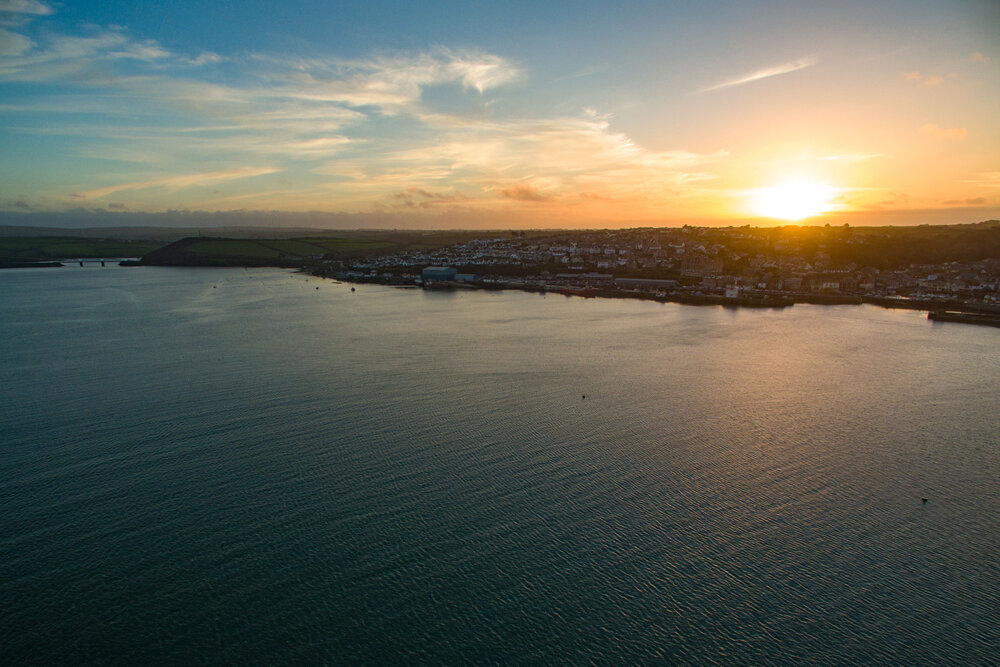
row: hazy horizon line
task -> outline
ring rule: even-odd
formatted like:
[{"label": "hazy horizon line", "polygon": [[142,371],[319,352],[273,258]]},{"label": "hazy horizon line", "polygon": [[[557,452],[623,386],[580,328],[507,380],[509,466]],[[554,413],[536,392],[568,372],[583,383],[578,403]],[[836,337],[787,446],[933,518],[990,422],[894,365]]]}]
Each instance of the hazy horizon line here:
[{"label": "hazy horizon line", "polygon": [[1000,210],[996,207],[956,207],[947,209],[922,209],[837,212],[794,221],[749,216],[737,218],[640,220],[600,221],[593,220],[541,222],[535,219],[498,213],[471,215],[459,213],[444,213],[433,216],[401,213],[354,213],[313,211],[237,210],[223,211],[173,210],[154,212],[75,209],[64,211],[0,211],[0,227],[74,230],[129,227],[197,230],[229,228],[291,230],[368,231],[391,230],[420,231],[581,230],[702,227],[706,228],[799,226],[804,227],[841,226],[845,224],[858,227],[941,225],[968,225],[1000,220]]}]

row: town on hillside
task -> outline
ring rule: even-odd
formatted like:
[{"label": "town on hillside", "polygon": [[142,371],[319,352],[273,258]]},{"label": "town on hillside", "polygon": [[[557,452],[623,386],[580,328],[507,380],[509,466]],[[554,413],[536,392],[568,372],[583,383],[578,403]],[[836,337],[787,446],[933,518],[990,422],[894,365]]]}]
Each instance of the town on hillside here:
[{"label": "town on hillside", "polygon": [[359,282],[418,285],[428,288],[479,287],[552,291],[585,296],[619,296],[699,303],[781,306],[799,302],[828,303],[876,303],[889,306],[928,308],[959,306],[967,310],[1000,311],[1000,223],[991,221],[959,227],[873,228],[832,227],[726,228],[662,228],[573,232],[512,232],[480,238],[432,250],[406,251],[352,261],[320,257],[313,273]]}]

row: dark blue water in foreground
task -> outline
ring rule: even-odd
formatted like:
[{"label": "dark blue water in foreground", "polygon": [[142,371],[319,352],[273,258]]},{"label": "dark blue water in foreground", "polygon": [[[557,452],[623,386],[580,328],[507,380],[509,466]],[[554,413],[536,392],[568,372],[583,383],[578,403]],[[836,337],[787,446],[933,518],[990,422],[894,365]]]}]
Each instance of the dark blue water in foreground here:
[{"label": "dark blue water in foreground", "polygon": [[504,293],[436,293],[322,282],[280,270],[69,268],[0,271],[0,653],[5,663],[396,663],[401,662],[793,664],[988,664],[997,660],[1000,630],[1000,330],[927,321],[923,313],[860,307],[810,307],[757,311]]}]

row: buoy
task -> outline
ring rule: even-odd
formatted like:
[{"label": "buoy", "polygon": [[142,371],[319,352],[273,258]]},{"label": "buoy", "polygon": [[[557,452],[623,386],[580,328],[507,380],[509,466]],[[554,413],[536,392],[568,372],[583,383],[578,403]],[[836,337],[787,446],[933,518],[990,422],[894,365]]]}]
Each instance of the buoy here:
[{"label": "buoy", "polygon": [[586,399],[586,395],[583,395],[582,398],[584,400]]},{"label": "buoy", "polygon": [[927,498],[922,498],[922,503],[925,504],[929,501],[928,500]]}]

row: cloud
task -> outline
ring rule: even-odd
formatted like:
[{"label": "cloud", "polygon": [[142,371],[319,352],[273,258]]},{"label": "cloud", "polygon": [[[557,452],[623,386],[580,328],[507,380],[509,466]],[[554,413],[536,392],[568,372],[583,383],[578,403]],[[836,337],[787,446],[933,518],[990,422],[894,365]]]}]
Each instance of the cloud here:
[{"label": "cloud", "polygon": [[934,124],[926,124],[920,128],[920,132],[926,136],[954,140],[962,140],[966,138],[968,133],[965,128],[944,128]]},{"label": "cloud", "polygon": [[291,59],[256,54],[255,59],[266,67],[256,75],[290,98],[315,102],[343,104],[354,108],[373,107],[384,113],[415,113],[418,109],[423,90],[430,86],[453,83],[482,92],[516,80],[521,71],[507,60],[491,54],[475,51],[455,51],[439,48],[427,53],[383,55],[365,59],[344,60],[331,58]]},{"label": "cloud", "polygon": [[188,174],[138,182],[130,182],[91,190],[72,195],[76,199],[91,199],[103,197],[117,192],[139,190],[150,188],[165,188],[173,190],[197,185],[199,186],[222,181],[238,179],[274,173],[277,169],[268,167],[258,168],[247,167],[225,171]]},{"label": "cloud", "polygon": [[[22,49],[15,53],[5,53],[6,57],[0,59],[0,80],[24,82],[48,82],[65,83],[76,86],[105,86],[114,84],[122,78],[102,65],[125,60],[149,62],[164,60],[173,55],[154,41],[133,41],[120,31],[104,30],[85,36],[76,36],[48,34],[43,44],[39,45],[31,43],[29,48]],[[28,38],[12,32],[23,40]]]},{"label": "cloud", "polygon": [[977,178],[965,181],[982,187],[995,188],[1000,188],[1000,171],[995,171],[993,172],[983,172],[979,174]]},{"label": "cloud", "polygon": [[430,191],[420,188],[411,187],[404,192],[395,193],[389,197],[390,205],[397,208],[422,209],[430,209],[443,206],[449,208],[454,204],[466,202],[471,198],[453,189],[446,191]]},{"label": "cloud", "polygon": [[54,13],[53,9],[47,5],[37,0],[0,0],[0,12],[5,13],[16,13],[34,15],[49,15]]},{"label": "cloud", "polygon": [[982,206],[988,204],[989,202],[986,198],[982,197],[973,197],[975,198],[955,199],[947,200],[941,203],[946,206]]},{"label": "cloud", "polygon": [[194,58],[185,58],[185,61],[189,64],[195,66],[200,66],[208,64],[215,64],[225,60],[221,55],[210,52],[203,52]]},{"label": "cloud", "polygon": [[504,59],[494,55],[472,52],[464,52],[454,53],[447,50],[442,51],[450,61],[447,65],[447,69],[453,76],[461,81],[463,86],[474,88],[482,93],[487,89],[496,87],[510,82],[517,78],[519,71]]},{"label": "cloud", "polygon": [[542,202],[549,201],[551,197],[543,195],[536,189],[530,185],[521,183],[523,184],[517,184],[511,187],[499,189],[498,192],[502,197],[519,201],[536,202]]},{"label": "cloud", "polygon": [[[945,77],[938,75],[923,76],[919,71],[903,72],[902,76],[905,81],[924,87],[933,87],[944,83]],[[954,77],[954,74],[949,74],[949,77]]]},{"label": "cloud", "polygon": [[814,57],[808,57],[775,66],[758,70],[742,76],[719,83],[699,90],[699,94],[737,86],[805,69],[816,65],[819,61]]},{"label": "cloud", "polygon": [[971,54],[970,59],[973,62],[981,63],[985,64],[990,62],[990,58],[982,53],[980,52],[975,52]]},{"label": "cloud", "polygon": [[18,56],[30,50],[34,45],[31,39],[19,34],[0,28],[0,57],[5,56]]}]

